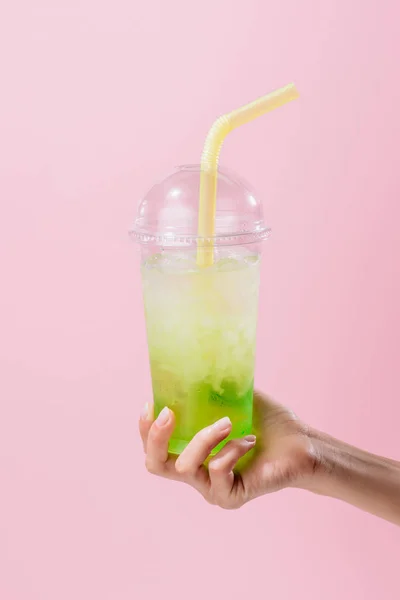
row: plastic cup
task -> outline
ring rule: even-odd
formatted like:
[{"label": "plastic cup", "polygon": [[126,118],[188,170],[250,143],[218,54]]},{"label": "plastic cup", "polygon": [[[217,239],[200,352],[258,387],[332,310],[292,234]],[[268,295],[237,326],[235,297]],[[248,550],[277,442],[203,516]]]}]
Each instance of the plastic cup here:
[{"label": "plastic cup", "polygon": [[214,234],[210,250],[213,254],[212,265],[200,268],[195,260],[199,241],[198,232],[198,205],[200,178],[200,165],[180,167],[165,179],[153,186],[141,202],[131,235],[140,244],[143,293],[154,402],[155,416],[167,405],[176,414],[176,425],[170,444],[170,452],[179,454],[198,431],[227,415],[232,421],[232,439],[252,433],[253,388],[260,266],[262,241],[268,237],[269,231],[264,222],[262,206],[248,185],[232,174],[219,169]]}]

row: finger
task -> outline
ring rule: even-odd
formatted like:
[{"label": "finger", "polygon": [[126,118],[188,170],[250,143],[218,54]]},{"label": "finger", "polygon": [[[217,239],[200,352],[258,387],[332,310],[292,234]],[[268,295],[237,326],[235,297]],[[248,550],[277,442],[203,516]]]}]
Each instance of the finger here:
[{"label": "finger", "polygon": [[175,420],[173,412],[165,406],[160,413],[157,418],[152,424],[149,430],[147,440],[146,468],[152,473],[161,475],[164,470],[168,459],[168,444],[175,425]]},{"label": "finger", "polygon": [[143,408],[140,415],[139,426],[139,430],[140,434],[143,444],[144,451],[146,452],[148,435],[153,421],[153,405],[146,403]]},{"label": "finger", "polygon": [[199,470],[215,446],[216,446],[228,436],[232,429],[231,421],[228,417],[224,417],[209,427],[202,430],[196,434],[183,451],[178,458],[176,462],[175,467],[178,473],[184,476],[194,476]]},{"label": "finger", "polygon": [[229,441],[223,449],[214,457],[210,461],[208,466],[212,492],[218,496],[226,497],[231,493],[234,482],[234,475],[233,470],[237,462],[241,458],[255,446],[256,442],[256,438],[253,434],[242,438]]}]

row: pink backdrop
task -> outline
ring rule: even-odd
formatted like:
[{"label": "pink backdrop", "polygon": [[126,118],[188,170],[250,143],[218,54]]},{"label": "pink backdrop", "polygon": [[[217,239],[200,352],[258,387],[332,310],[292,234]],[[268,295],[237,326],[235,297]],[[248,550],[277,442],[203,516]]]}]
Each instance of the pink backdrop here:
[{"label": "pink backdrop", "polygon": [[0,518],[0,600],[90,600],[242,598],[329,600],[399,599],[400,537],[396,528],[341,504],[292,490],[261,499],[238,512],[224,512],[208,506],[190,489],[146,475],[135,421],[150,392],[137,256],[126,235],[138,199],[154,179],[178,163],[198,161],[205,133],[215,116],[294,79],[301,92],[301,100],[231,135],[221,161],[251,181],[262,196],[273,237],[267,243],[263,269],[257,383],[314,425],[375,452],[399,458],[399,359],[400,319],[399,156],[400,106],[398,22],[400,15],[396,2],[373,0],[283,0],[274,3],[261,0],[132,0],[16,0],[2,4],[0,23],[0,123],[1,275]]}]

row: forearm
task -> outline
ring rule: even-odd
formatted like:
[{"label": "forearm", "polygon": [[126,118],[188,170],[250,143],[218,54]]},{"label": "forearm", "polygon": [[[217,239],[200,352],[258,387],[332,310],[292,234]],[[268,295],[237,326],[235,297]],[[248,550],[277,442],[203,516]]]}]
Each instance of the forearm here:
[{"label": "forearm", "polygon": [[319,432],[312,432],[311,437],[316,455],[316,472],[306,487],[315,493],[336,498],[398,525],[400,525],[400,463],[393,460],[380,457],[351,446]]}]

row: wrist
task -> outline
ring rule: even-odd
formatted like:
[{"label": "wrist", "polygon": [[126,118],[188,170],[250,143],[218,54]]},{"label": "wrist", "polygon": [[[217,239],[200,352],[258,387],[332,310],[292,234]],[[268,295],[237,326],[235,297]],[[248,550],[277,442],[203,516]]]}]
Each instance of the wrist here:
[{"label": "wrist", "polygon": [[396,461],[371,454],[365,451],[347,444],[317,431],[309,431],[308,436],[313,468],[310,475],[303,478],[298,487],[320,495],[328,496],[348,503],[368,512],[392,522],[400,525],[400,463]]},{"label": "wrist", "polygon": [[349,456],[344,452],[340,442],[329,436],[316,430],[311,429],[308,431],[309,449],[309,461],[310,467],[308,471],[299,483],[298,487],[320,495],[333,496],[338,488],[341,481],[349,477],[351,472],[351,461]]}]

